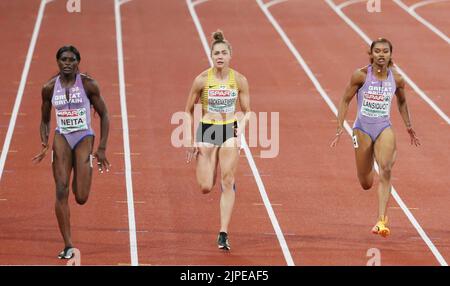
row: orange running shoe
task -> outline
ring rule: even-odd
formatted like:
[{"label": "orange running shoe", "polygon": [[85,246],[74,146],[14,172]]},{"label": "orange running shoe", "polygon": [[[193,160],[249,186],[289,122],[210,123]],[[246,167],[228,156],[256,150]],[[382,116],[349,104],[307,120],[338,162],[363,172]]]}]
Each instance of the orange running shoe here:
[{"label": "orange running shoe", "polygon": [[386,237],[390,235],[390,229],[387,227],[388,219],[386,216],[384,219],[378,221],[376,225],[372,228],[372,233],[381,235],[382,237]]}]

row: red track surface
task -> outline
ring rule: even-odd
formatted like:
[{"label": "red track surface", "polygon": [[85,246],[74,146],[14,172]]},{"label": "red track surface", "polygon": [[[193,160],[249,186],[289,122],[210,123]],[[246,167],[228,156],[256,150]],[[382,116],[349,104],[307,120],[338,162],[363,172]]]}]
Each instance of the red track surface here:
[{"label": "red track surface", "polygon": [[[450,32],[450,20],[445,16],[448,12],[450,3],[446,1],[444,2],[438,2],[419,7],[415,10],[418,14],[440,30],[448,36]],[[424,1],[412,0],[408,0],[406,1],[402,1],[406,4],[410,6]]]},{"label": "red track surface", "polygon": [[[389,212],[393,235],[385,240],[368,232],[376,218],[377,201],[375,189],[365,192],[358,185],[351,141],[345,135],[336,150],[328,148],[335,129],[335,117],[255,1],[250,0],[210,1],[197,5],[196,10],[207,37],[219,27],[234,47],[232,66],[247,77],[250,83],[252,111],[261,112],[280,112],[280,151],[277,158],[259,159],[260,148],[250,148],[296,265],[365,265],[369,258],[365,255],[370,248],[380,248],[383,265],[438,265],[437,260],[392,198]],[[185,165],[183,149],[174,148],[170,141],[172,131],[176,126],[170,124],[171,115],[183,109],[192,79],[209,65],[185,1],[148,1],[132,0],[121,7],[127,102],[139,263],[155,265],[286,265],[285,260],[246,158],[242,153],[237,179],[237,198],[230,233],[233,250],[228,254],[219,252],[215,243],[219,222],[219,187],[208,195],[202,195],[196,185],[194,165]],[[114,1],[82,1],[82,13],[69,14],[65,10],[65,1],[58,0],[47,4],[26,87],[0,186],[0,264],[62,264],[55,257],[62,245],[53,211],[54,189],[49,158],[36,167],[29,160],[39,149],[40,87],[56,70],[54,54],[61,45],[71,43],[80,48],[82,59],[81,69],[96,78],[108,105],[111,121],[108,155],[113,166],[110,175],[94,175],[91,195],[88,204],[80,207],[71,202],[73,241],[82,252],[82,264],[130,264],[130,255],[119,94],[114,14]],[[393,173],[393,185],[445,259],[450,259],[449,180],[449,126],[421,99],[408,86],[407,91],[409,109],[422,144],[420,148],[412,148],[395,105],[391,108],[397,137],[398,154]],[[322,1],[297,0],[275,5],[270,10],[336,105],[353,70],[367,63],[367,44]],[[394,60],[411,78],[446,114],[450,114],[448,77],[446,71],[450,57],[448,45],[394,3],[383,1],[382,13],[367,14],[362,3],[344,8],[345,13],[371,37],[383,36],[394,42]],[[0,108],[2,113],[11,113],[38,5],[25,1],[9,0],[0,4],[0,24],[15,30],[1,29],[0,35],[4,41],[2,63]],[[416,11],[446,33],[449,25],[442,11],[449,8],[450,3],[439,3],[420,8]],[[10,117],[2,115],[0,121],[3,140]],[[350,124],[355,116],[354,101],[347,116]],[[97,115],[95,128],[99,134]]]},{"label": "red track surface", "polygon": [[[2,142],[6,134],[8,127],[12,109],[19,84],[23,66],[35,20],[36,13],[40,3],[30,3],[26,6],[26,1],[2,1],[0,5],[1,12],[0,25],[5,28],[0,29],[0,36],[2,40],[2,53],[9,56],[0,57],[0,65],[3,71],[9,72],[2,72],[0,79],[0,83],[2,87],[0,91],[0,105],[1,109],[0,124],[0,137]],[[10,57],[16,54],[15,58]],[[17,126],[18,129],[24,126]]]}]

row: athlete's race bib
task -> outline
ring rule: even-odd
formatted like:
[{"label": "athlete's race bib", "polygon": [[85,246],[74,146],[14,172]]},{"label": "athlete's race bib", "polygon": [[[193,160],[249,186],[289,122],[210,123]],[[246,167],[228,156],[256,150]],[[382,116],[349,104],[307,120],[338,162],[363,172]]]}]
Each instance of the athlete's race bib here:
[{"label": "athlete's race bib", "polygon": [[363,98],[361,110],[361,114],[368,117],[385,117],[389,116],[390,112],[390,107],[392,99],[393,94],[392,87],[385,87],[369,86],[369,90],[363,94]]},{"label": "athlete's race bib", "polygon": [[59,128],[59,132],[63,134],[67,134],[73,132],[83,130],[88,130],[86,112],[86,108],[79,108],[81,109],[76,109],[56,110],[56,114],[57,122]]},{"label": "athlete's race bib", "polygon": [[208,112],[213,113],[231,113],[235,111],[235,104],[237,99],[238,91],[234,89],[208,89]]}]

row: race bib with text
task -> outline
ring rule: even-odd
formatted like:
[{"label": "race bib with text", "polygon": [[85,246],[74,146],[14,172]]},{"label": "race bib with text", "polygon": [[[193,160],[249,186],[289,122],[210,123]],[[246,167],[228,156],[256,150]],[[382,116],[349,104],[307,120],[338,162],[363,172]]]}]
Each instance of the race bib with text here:
[{"label": "race bib with text", "polygon": [[368,117],[384,117],[389,116],[392,96],[393,94],[392,87],[383,87],[369,86],[368,91],[363,94],[363,98],[361,110],[361,114]]},{"label": "race bib with text", "polygon": [[238,93],[237,90],[231,89],[208,89],[208,112],[215,113],[231,113],[235,111],[235,105],[237,98]]},{"label": "race bib with text", "polygon": [[81,108],[79,109],[75,109],[57,110],[56,113],[57,122],[59,129],[60,133],[65,134],[77,131],[84,130],[88,129],[86,112],[86,108]]}]

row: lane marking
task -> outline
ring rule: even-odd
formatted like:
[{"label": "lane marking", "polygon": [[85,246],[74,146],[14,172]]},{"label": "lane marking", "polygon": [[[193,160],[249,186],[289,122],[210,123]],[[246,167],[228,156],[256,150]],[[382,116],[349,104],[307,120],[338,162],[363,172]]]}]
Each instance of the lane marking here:
[{"label": "lane marking", "polygon": [[[297,234],[291,233],[284,233],[285,236],[297,236]],[[263,233],[263,235],[268,235],[273,236],[277,234],[273,233]]]},{"label": "lane marking", "polygon": [[[115,87],[119,86],[120,88],[120,83],[114,83],[111,85]],[[131,84],[125,84],[125,87],[129,87],[133,85]],[[133,1],[131,0],[130,0],[128,1]],[[121,6],[121,4],[118,5]]]},{"label": "lane marking", "polygon": [[411,6],[410,7],[411,10],[414,10],[420,7],[422,7],[426,5],[433,4],[441,2],[446,2],[450,0],[427,0],[425,1],[419,2],[414,4]]},{"label": "lane marking", "polygon": [[203,3],[209,1],[207,0],[198,0],[191,3],[193,4],[191,5],[196,6]]},{"label": "lane marking", "polygon": [[283,2],[288,1],[286,0],[272,0],[274,1],[270,1],[264,4],[267,7],[265,8],[270,8],[271,6],[276,5]]},{"label": "lane marking", "polygon": [[142,154],[140,153],[135,153],[119,152],[115,152],[112,154],[117,155],[127,155],[138,156]]},{"label": "lane marking", "polygon": [[337,6],[340,9],[342,9],[346,7],[354,4],[363,2],[367,2],[367,0],[350,0],[352,1],[348,1],[344,2]]},{"label": "lane marking", "polygon": [[121,5],[129,2],[129,0],[115,0],[115,13],[117,56],[118,68],[120,101],[122,118],[124,151],[125,171],[127,198],[129,232],[131,265],[135,266],[139,265],[138,258],[135,215],[132,176],[131,154],[130,150],[127,108],[124,65],[123,46],[122,36],[121,15],[120,9]]},{"label": "lane marking", "polygon": [[[113,173],[113,174],[118,175],[124,175],[125,173],[125,171],[116,171],[114,172]],[[132,175],[136,174],[137,175],[143,174],[141,173],[143,172],[132,171],[132,173],[131,171]]]},{"label": "lane marking", "polygon": [[[305,61],[284,31],[270,12],[262,3],[262,0],[256,0],[262,10],[280,36],[288,47],[319,93],[326,102],[336,117],[337,117],[337,108],[323,89],[321,85]],[[392,186],[391,193],[396,201],[424,241],[430,249],[440,264],[447,267],[447,263],[438,250],[407,207],[396,191],[393,185]],[[346,120],[344,122],[344,127],[348,134],[352,137],[352,130]],[[379,173],[378,166],[375,161],[374,165],[376,172]],[[329,0],[324,1],[329,2]]]},{"label": "lane marking", "polygon": [[[265,204],[263,203],[253,203],[253,205],[258,206],[262,206]],[[278,203],[271,203],[272,206],[282,206],[282,204]]]},{"label": "lane marking", "polygon": [[[119,229],[121,230],[116,230],[116,232],[123,233],[129,232],[131,230],[127,229]],[[146,233],[149,231],[145,230],[135,230],[136,233]]]},{"label": "lane marking", "polygon": [[[410,207],[407,209],[412,210],[418,210],[419,208]],[[401,209],[401,207],[397,207],[393,206],[395,207],[388,207],[391,209]]]},{"label": "lane marking", "polygon": [[[129,263],[117,263],[118,266],[131,266],[131,264]],[[140,264],[140,266],[153,266],[153,264]]]},{"label": "lane marking", "polygon": [[0,157],[0,182],[2,177],[5,164],[7,157],[8,152],[11,142],[17,118],[19,114],[19,110],[23,96],[27,81],[28,74],[30,69],[33,56],[40,29],[47,1],[45,0],[41,0],[40,6],[38,12],[34,28],[30,42],[24,66],[22,73],[20,82],[10,120],[7,132],[5,139]]},{"label": "lane marking", "polygon": [[[288,266],[293,266],[295,265],[291,254],[278,221],[271,205],[262,180],[251,153],[246,141],[245,137],[241,136],[241,144],[245,152],[249,164],[253,173],[260,193],[264,203],[271,222],[274,229],[277,235],[278,241],[285,259]],[[190,13],[193,20],[198,33],[205,52],[211,66],[214,66],[210,57],[210,49],[204,33],[203,29],[191,0],[186,0],[187,5]]]},{"label": "lane marking", "polygon": [[[125,174],[125,171],[121,170],[123,171],[116,171],[112,173],[116,174]],[[136,171],[132,171],[132,174],[142,174],[142,172]]]},{"label": "lane marking", "polygon": [[417,3],[409,7],[400,0],[394,0],[395,3],[407,12],[418,21],[421,23],[442,39],[448,44],[450,44],[450,38],[445,35],[445,34],[432,24],[428,21],[416,13],[415,9],[422,6],[435,3],[447,1],[447,0],[426,1]]}]

